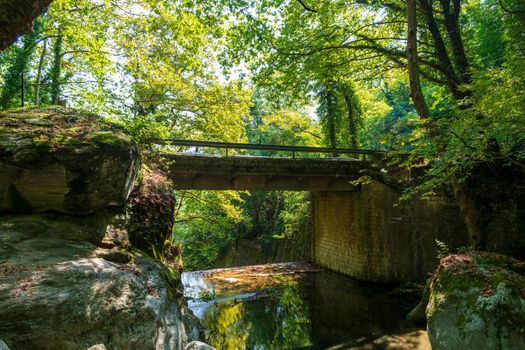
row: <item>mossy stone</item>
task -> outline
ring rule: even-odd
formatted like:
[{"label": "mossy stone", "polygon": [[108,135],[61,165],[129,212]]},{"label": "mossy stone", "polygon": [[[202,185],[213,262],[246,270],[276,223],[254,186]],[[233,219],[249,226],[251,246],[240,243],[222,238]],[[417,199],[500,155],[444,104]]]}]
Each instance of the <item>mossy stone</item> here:
[{"label": "mossy stone", "polygon": [[522,263],[501,254],[472,252],[464,255],[451,255],[442,259],[431,284],[431,293],[426,312],[428,323],[427,327],[430,341],[433,349],[478,349],[482,350],[497,349],[520,350],[525,342],[525,276],[514,268]]},{"label": "mossy stone", "polygon": [[130,137],[120,132],[103,131],[99,131],[92,134],[91,139],[93,141],[100,145],[112,147],[120,147],[125,148],[130,146],[132,142]]},{"label": "mossy stone", "polygon": [[123,206],[130,192],[140,165],[138,148],[121,127],[107,122],[92,113],[61,107],[33,107],[0,112],[0,127],[3,131],[0,135],[0,163],[2,167],[0,174],[0,211],[17,212],[38,212],[55,211],[70,214],[86,214],[108,206]]}]

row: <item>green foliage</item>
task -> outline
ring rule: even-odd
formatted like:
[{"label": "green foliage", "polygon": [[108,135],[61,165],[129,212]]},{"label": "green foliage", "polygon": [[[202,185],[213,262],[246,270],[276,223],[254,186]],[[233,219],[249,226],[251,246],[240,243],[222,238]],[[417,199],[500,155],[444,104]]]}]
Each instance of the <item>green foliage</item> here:
[{"label": "green foliage", "polygon": [[189,270],[199,270],[213,267],[221,252],[239,238],[250,238],[270,247],[275,240],[284,239],[291,239],[302,230],[307,230],[310,217],[310,203],[305,192],[246,192],[224,191],[183,191],[178,193],[179,204],[176,214],[174,233],[175,241],[183,247],[183,259],[185,268]]},{"label": "green foliage", "polygon": [[[319,124],[305,109],[280,103],[273,100],[272,92],[263,88],[258,88],[252,96],[252,106],[250,111],[250,115],[245,118],[245,132],[249,143],[258,144],[292,145],[299,146],[319,146],[322,138]],[[256,155],[270,155],[269,151],[262,151],[250,153]]]},{"label": "green foliage", "polygon": [[497,0],[482,1],[478,0],[467,3],[467,10],[468,15],[466,18],[465,31],[469,32],[466,38],[466,44],[469,45],[472,52],[472,58],[474,63],[478,69],[486,69],[492,67],[502,67],[505,57],[505,28],[504,12],[501,8]]},{"label": "green foliage", "polygon": [[438,255],[437,254],[438,259],[440,259],[450,254],[450,250],[446,243],[442,241],[440,241],[436,239],[435,242],[436,242]]},{"label": "green foliage", "polygon": [[230,302],[219,305],[217,308],[210,308],[203,321],[210,333],[207,340],[213,346],[218,349],[225,349],[229,350],[246,348],[248,338],[251,325],[244,317],[245,312],[243,303]]},{"label": "green foliage", "polygon": [[[418,55],[424,99],[430,110],[430,120],[421,120],[410,101],[406,65],[406,1],[359,1],[350,5],[342,0],[323,0],[312,2],[262,0],[202,1],[135,0],[131,1],[55,0],[47,12],[35,24],[35,33],[22,37],[9,49],[0,54],[0,109],[19,105],[20,73],[26,75],[28,101],[33,103],[37,83],[42,103],[63,103],[97,112],[126,127],[137,142],[146,143],[153,138],[173,138],[295,145],[368,148],[408,153],[403,166],[424,165],[428,170],[424,181],[409,193],[432,194],[441,189],[477,178],[478,192],[497,192],[492,196],[502,201],[523,195],[523,175],[525,171],[525,35],[524,2],[491,0],[418,2]],[[194,269],[211,266],[222,248],[245,234],[266,242],[279,237],[289,237],[308,215],[303,194],[208,192],[183,192],[177,216],[176,237],[183,246],[187,265]],[[488,179],[499,184],[487,191]],[[269,152],[243,152],[252,155],[269,155]],[[50,42],[49,51],[43,51],[43,42]],[[476,205],[490,207],[486,202]]]},{"label": "green foliage", "polygon": [[307,193],[301,192],[282,192],[283,200],[283,207],[279,213],[280,231],[273,234],[273,238],[286,238],[290,239],[297,235],[299,230],[307,230],[309,221],[311,220],[310,203]]},{"label": "green foliage", "polygon": [[235,228],[242,218],[242,214],[240,206],[242,199],[236,191],[181,191],[177,196],[179,203],[175,215],[174,238],[183,248],[183,259],[185,267],[189,270],[196,270],[210,268],[217,259],[221,250],[233,242],[235,238]]},{"label": "green foliage", "polygon": [[2,53],[2,58],[5,54],[6,57],[3,62],[7,67],[0,96],[0,108],[6,109],[21,105],[21,91],[22,85],[21,78],[23,73],[25,79],[27,79],[29,74],[28,67],[31,61],[36,45],[37,41],[41,34],[43,20],[37,20],[34,25],[32,33],[23,37],[20,43],[12,46],[6,54]]},{"label": "green foliage", "polygon": [[[6,71],[1,92],[1,107],[6,108],[18,103],[20,88],[20,72],[26,72],[27,97],[31,96],[31,91],[38,83],[41,103],[62,104],[84,108],[108,116],[132,130],[137,140],[155,136],[202,139],[212,139],[218,141],[239,141],[243,139],[244,125],[241,118],[249,113],[252,90],[239,79],[225,79],[218,71],[218,56],[221,50],[220,39],[221,31],[198,17],[186,4],[167,1],[155,2],[146,0],[99,2],[88,0],[57,0],[50,6],[49,11],[36,22],[34,34],[23,37],[13,48],[0,55],[0,72]],[[33,55],[36,48],[45,42],[50,42],[50,51],[41,50],[40,58]],[[34,104],[35,99],[26,98]],[[37,82],[37,76],[43,77]]]},{"label": "green foliage", "polygon": [[269,293],[260,299],[223,302],[207,310],[203,320],[203,324],[209,332],[208,340],[211,345],[218,349],[242,349],[246,348],[283,349],[295,349],[299,347],[308,347],[312,345],[310,337],[310,318],[308,306],[303,300],[297,283],[292,280],[286,279],[277,288],[265,292]]}]

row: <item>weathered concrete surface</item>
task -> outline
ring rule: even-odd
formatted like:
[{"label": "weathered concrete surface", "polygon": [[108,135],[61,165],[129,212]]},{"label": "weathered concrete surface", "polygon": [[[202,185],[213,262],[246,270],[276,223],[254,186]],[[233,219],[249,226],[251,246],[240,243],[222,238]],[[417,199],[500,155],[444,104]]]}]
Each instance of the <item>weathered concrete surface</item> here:
[{"label": "weathered concrete surface", "polygon": [[0,51],[2,51],[14,42],[18,36],[30,33],[32,29],[32,25],[34,20],[42,11],[48,7],[52,0],[0,0]]},{"label": "weathered concrete surface", "polygon": [[361,172],[369,168],[370,162],[347,158],[276,158],[247,156],[225,157],[202,155],[177,155],[162,155],[169,163],[169,174],[177,189],[235,190],[266,190],[331,191],[347,191],[357,189],[349,182],[357,179],[361,176]]},{"label": "weathered concrete surface", "polygon": [[322,192],[314,193],[312,198],[314,227],[313,242],[314,261],[322,266],[360,280],[379,282],[403,283],[407,281],[424,279],[428,273],[433,271],[437,263],[437,252],[436,239],[447,243],[451,249],[469,244],[457,207],[450,201],[439,197],[427,201],[414,199],[404,204],[397,205],[400,194],[389,186],[374,181],[356,192]]}]

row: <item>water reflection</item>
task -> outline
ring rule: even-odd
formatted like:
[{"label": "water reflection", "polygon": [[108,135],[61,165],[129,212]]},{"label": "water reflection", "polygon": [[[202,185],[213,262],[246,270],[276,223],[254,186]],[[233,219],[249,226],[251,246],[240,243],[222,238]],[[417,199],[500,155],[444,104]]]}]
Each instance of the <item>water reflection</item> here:
[{"label": "water reflection", "polygon": [[218,349],[246,349],[248,345],[247,341],[253,324],[245,318],[245,308],[243,302],[227,302],[210,308],[206,314],[202,322],[208,334],[207,340],[210,344]]},{"label": "water reflection", "polygon": [[311,328],[308,308],[300,296],[298,288],[295,282],[288,280],[283,282],[282,286],[263,296],[248,299],[231,301],[216,304],[208,309],[202,321],[204,327],[208,333],[208,340],[210,344],[218,349],[289,349],[311,345],[310,336]]},{"label": "water reflection", "polygon": [[[426,347],[419,343],[425,340],[419,333],[412,334],[410,339],[404,333],[413,332],[402,327],[402,321],[407,312],[413,304],[413,300],[407,300],[388,295],[383,288],[366,286],[334,273],[322,272],[294,274],[278,273],[251,267],[246,270],[238,269],[218,270],[185,274],[183,278],[190,300],[189,305],[196,314],[201,319],[206,332],[208,342],[219,350],[260,349],[344,349],[356,348],[377,349],[418,349]],[[199,300],[198,296],[203,294],[207,295],[213,295],[213,300]],[[401,343],[400,347],[391,346],[394,342]],[[260,278],[261,288],[256,286]]]}]

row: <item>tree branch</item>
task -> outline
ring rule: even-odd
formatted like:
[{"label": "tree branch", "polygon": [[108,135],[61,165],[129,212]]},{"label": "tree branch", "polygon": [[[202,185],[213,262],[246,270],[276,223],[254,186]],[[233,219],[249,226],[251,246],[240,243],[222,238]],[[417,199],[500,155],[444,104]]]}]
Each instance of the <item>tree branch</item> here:
[{"label": "tree branch", "polygon": [[317,10],[313,8],[308,6],[303,0],[297,0],[303,8],[304,10],[315,13],[319,12]]}]

